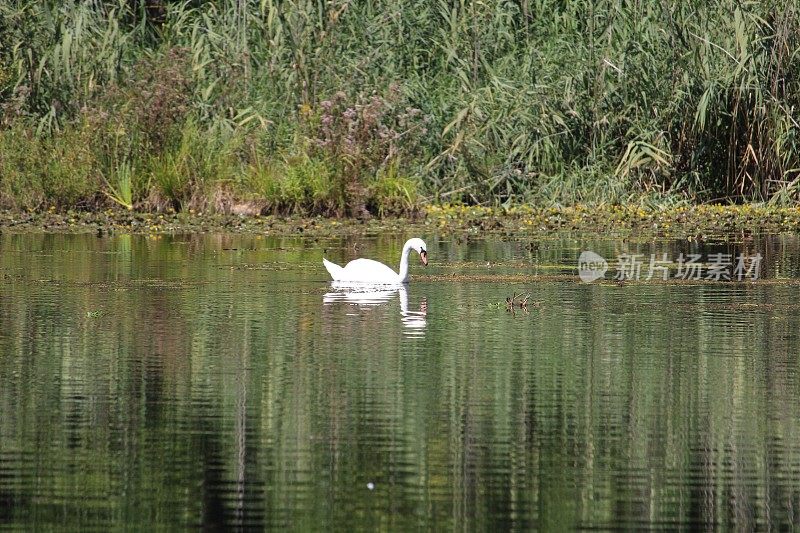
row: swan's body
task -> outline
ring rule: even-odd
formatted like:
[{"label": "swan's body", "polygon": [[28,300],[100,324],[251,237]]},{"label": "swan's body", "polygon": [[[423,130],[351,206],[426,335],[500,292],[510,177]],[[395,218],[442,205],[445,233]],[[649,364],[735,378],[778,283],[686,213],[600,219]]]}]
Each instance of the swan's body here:
[{"label": "swan's body", "polygon": [[427,254],[425,242],[418,238],[411,238],[405,244],[402,251],[399,272],[396,272],[389,267],[380,262],[368,259],[358,259],[351,261],[342,267],[323,258],[323,263],[335,282],[340,282],[362,284],[385,285],[396,285],[406,283],[408,279],[408,257],[411,250],[418,252],[424,265],[427,265]]}]

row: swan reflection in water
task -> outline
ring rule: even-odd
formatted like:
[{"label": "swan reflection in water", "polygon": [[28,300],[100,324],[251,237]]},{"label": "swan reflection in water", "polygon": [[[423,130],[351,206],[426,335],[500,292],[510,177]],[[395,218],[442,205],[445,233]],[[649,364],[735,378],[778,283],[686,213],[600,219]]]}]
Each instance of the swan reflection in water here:
[{"label": "swan reflection in water", "polygon": [[427,325],[427,302],[425,298],[421,299],[418,312],[409,310],[407,288],[403,286],[381,288],[365,286],[360,287],[356,285],[337,282],[332,282],[330,287],[334,290],[323,295],[323,304],[328,305],[338,302],[342,302],[360,306],[376,306],[389,302],[395,295],[399,295],[401,318],[406,334],[414,336],[424,335],[424,331]]}]

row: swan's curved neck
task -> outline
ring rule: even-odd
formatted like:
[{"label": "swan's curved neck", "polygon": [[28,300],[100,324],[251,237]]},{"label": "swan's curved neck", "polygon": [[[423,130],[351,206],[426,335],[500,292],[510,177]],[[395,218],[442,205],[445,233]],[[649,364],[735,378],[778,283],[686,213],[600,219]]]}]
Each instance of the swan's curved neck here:
[{"label": "swan's curved neck", "polygon": [[407,241],[404,246],[402,251],[400,264],[399,271],[399,281],[404,284],[408,278],[408,272],[409,268],[408,263],[408,258],[411,248],[410,241]]}]

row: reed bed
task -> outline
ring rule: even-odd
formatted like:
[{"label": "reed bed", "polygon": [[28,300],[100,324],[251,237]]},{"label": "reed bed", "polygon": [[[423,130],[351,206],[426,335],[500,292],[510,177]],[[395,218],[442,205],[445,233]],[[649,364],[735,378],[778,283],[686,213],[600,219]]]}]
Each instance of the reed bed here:
[{"label": "reed bed", "polygon": [[358,216],[412,214],[424,203],[561,206],[593,204],[669,206],[714,202],[793,204],[800,194],[800,21],[796,2],[608,0],[528,0],[488,2],[411,0],[377,1],[252,0],[193,2],[122,0],[67,2],[22,0],[0,4],[0,206],[19,209],[120,207],[141,210],[294,213]]}]

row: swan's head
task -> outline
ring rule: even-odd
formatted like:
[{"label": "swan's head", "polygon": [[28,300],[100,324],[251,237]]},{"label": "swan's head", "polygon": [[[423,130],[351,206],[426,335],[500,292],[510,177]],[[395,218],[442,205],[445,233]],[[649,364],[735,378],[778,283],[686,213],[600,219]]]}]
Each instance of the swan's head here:
[{"label": "swan's head", "polygon": [[427,247],[425,243],[422,239],[418,238],[413,238],[408,241],[407,246],[419,253],[422,263],[427,266],[428,262],[427,255]]}]

